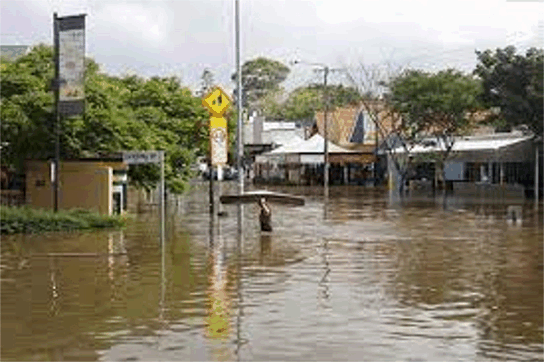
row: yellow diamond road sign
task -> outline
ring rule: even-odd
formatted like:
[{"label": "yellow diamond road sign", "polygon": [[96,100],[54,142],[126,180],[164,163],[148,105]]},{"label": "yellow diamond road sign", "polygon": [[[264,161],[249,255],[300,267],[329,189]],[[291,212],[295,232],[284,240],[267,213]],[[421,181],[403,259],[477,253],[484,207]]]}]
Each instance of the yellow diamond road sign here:
[{"label": "yellow diamond road sign", "polygon": [[225,113],[231,102],[231,100],[225,92],[219,87],[215,87],[210,93],[203,98],[202,102],[203,106],[207,108],[213,115],[217,117],[221,117]]}]

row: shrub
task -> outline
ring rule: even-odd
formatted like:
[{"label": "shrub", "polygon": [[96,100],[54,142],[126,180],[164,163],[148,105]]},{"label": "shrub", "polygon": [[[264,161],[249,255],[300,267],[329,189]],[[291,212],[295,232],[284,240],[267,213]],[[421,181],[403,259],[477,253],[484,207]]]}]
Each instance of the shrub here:
[{"label": "shrub", "polygon": [[125,225],[125,219],[120,216],[113,216],[101,215],[95,212],[79,209],[55,212],[48,210],[35,209],[27,206],[22,207],[0,206],[0,234],[30,233],[81,229],[104,228],[119,227]]}]

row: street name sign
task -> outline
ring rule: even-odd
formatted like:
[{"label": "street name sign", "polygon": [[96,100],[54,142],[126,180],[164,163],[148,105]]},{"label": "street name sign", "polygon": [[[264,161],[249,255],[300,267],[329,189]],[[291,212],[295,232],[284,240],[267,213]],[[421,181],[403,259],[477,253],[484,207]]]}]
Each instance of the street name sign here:
[{"label": "street name sign", "polygon": [[123,152],[123,162],[129,164],[137,164],[156,163],[160,163],[160,151],[129,151],[127,152]]}]

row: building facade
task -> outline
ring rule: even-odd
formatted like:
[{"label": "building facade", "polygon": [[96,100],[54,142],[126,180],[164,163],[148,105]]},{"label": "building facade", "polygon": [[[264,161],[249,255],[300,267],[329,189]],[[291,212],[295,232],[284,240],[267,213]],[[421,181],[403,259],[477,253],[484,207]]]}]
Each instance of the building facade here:
[{"label": "building facade", "polygon": [[[115,213],[122,213],[126,210],[127,198],[127,177],[128,165],[123,163],[121,159],[94,159],[65,160],[60,163],[59,209],[66,209],[79,208],[89,210],[108,215]],[[25,183],[25,203],[37,208],[50,209],[54,208],[53,163],[49,161],[39,160],[26,160],[25,165],[26,178]]]}]

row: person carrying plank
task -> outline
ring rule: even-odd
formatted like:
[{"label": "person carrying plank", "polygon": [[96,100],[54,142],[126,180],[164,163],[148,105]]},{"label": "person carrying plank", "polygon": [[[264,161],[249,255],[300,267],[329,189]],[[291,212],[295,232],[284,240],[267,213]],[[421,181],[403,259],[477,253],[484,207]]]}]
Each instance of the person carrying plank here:
[{"label": "person carrying plank", "polygon": [[261,231],[269,232],[272,231],[272,224],[271,220],[272,214],[271,209],[268,203],[275,203],[294,206],[302,206],[306,203],[303,198],[298,196],[290,195],[267,191],[268,190],[259,190],[253,191],[246,192],[240,195],[220,195],[220,202],[224,204],[234,204],[251,203],[256,202],[260,207],[259,219],[260,223]]}]

